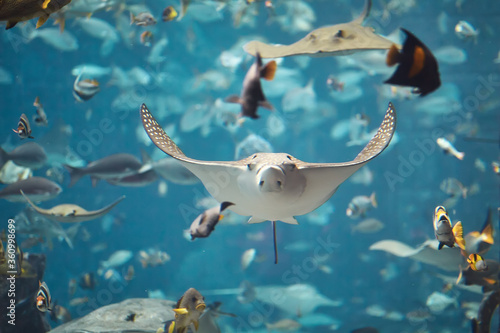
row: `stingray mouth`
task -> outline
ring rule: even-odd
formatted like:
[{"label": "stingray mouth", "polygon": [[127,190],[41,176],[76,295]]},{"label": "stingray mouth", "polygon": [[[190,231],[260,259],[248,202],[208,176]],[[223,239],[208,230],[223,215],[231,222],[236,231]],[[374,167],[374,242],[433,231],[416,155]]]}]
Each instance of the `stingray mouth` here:
[{"label": "stingray mouth", "polygon": [[257,173],[259,190],[263,192],[281,192],[285,184],[285,175],[284,171],[281,167],[273,165],[274,166],[264,166],[258,169]]}]

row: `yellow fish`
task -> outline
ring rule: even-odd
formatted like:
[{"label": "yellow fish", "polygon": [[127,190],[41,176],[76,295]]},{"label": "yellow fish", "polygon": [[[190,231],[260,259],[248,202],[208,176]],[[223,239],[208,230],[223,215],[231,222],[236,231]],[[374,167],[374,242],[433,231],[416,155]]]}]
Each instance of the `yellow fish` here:
[{"label": "yellow fish", "polygon": [[468,264],[469,262],[470,268],[474,271],[484,271],[488,270],[488,267],[486,263],[482,257],[480,255],[476,254],[470,254],[468,258],[467,259]]}]

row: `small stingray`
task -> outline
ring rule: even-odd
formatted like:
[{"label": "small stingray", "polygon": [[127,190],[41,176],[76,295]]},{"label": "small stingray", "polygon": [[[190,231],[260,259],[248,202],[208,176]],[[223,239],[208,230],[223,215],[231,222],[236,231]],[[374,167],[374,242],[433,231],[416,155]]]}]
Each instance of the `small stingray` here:
[{"label": "small stingray", "polygon": [[370,27],[364,27],[362,24],[369,14],[371,6],[371,0],[367,0],[363,11],[360,16],[351,22],[338,24],[321,28],[314,30],[300,40],[292,44],[288,45],[268,44],[258,41],[252,41],[248,43],[243,47],[246,52],[254,56],[259,52],[262,58],[274,58],[297,55],[320,56],[332,56],[352,54],[359,51],[389,49],[393,43],[389,40],[381,36],[374,33],[374,29]]},{"label": "small stingray", "polygon": [[257,223],[272,220],[276,254],[276,238],[275,221],[281,221],[292,224],[299,224],[294,217],[309,213],[325,203],[336,191],[338,186],[369,161],[376,157],[387,147],[393,136],[396,125],[396,111],[390,102],[385,117],[376,134],[353,161],[342,163],[310,163],[301,161],[285,153],[258,153],[238,161],[228,161],[224,162],[195,160],[186,156],[164,131],[149,111],[144,103],[141,108],[141,116],[144,128],[154,144],[164,152],[177,160],[200,179],[209,193],[219,202],[231,202],[234,204],[228,208],[238,214],[245,216],[251,216],[249,223]]},{"label": "small stingray", "polygon": [[440,251],[438,250],[439,242],[436,240],[429,240],[427,241],[417,248],[414,248],[395,240],[382,240],[371,245],[369,249],[372,250],[381,250],[390,253],[399,257],[408,258],[421,262],[449,271],[458,271],[460,266],[465,267],[465,260],[458,247],[450,248],[444,248]]},{"label": "small stingray", "polygon": [[81,207],[77,205],[71,204],[64,204],[58,205],[50,209],[44,209],[37,206],[26,196],[21,189],[21,193],[25,199],[31,206],[35,210],[40,214],[48,218],[59,222],[68,223],[75,223],[87,221],[99,218],[103,216],[109,212],[115,206],[125,198],[125,196],[123,196],[118,199],[113,203],[101,209],[93,211],[88,211]]}]

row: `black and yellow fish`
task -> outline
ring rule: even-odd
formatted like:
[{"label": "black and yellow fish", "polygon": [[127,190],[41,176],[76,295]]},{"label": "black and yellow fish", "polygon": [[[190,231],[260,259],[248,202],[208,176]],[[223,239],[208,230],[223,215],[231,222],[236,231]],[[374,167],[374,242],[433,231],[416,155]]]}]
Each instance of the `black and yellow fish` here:
[{"label": "black and yellow fish", "polygon": [[83,289],[88,289],[92,290],[95,288],[96,284],[96,280],[94,274],[95,273],[90,272],[88,273],[86,273],[81,276],[79,282],[79,286]]},{"label": "black and yellow fish", "polygon": [[41,283],[39,280],[39,289],[36,296],[36,306],[39,311],[43,312],[50,311],[52,310],[51,303],[51,296],[48,287],[45,282]]},{"label": "black and yellow fish", "polygon": [[429,49],[417,38],[411,33],[405,29],[401,29],[407,36],[402,49],[401,54],[394,43],[387,53],[386,62],[388,66],[399,64],[396,70],[390,78],[383,83],[404,86],[408,86],[417,88],[415,92],[421,96],[425,96],[438,88],[441,84],[437,61]]},{"label": "black and yellow fish", "polygon": [[470,268],[474,271],[484,271],[488,270],[488,267],[485,260],[480,255],[476,254],[470,254],[468,258],[467,259],[468,264],[469,262]]},{"label": "black and yellow fish", "polygon": [[465,250],[465,241],[463,237],[463,229],[462,225],[460,221],[458,222],[452,227],[451,221],[447,213],[446,209],[442,206],[438,206],[435,210],[433,224],[436,238],[439,242],[438,250],[440,250],[445,245],[449,247],[453,247],[456,242],[462,250]]},{"label": "black and yellow fish", "polygon": [[175,19],[178,15],[177,11],[175,10],[173,6],[169,6],[165,8],[162,14],[162,20],[165,22],[171,21]]},{"label": "black and yellow fish", "polygon": [[42,0],[44,1],[36,0],[2,0],[0,3],[0,21],[7,21],[6,29],[9,29],[13,27],[19,22],[29,20],[33,18],[39,17],[36,27],[37,29],[44,24],[52,13],[56,12],[71,2],[71,0]]},{"label": "black and yellow fish", "polygon": [[21,139],[29,138],[34,139],[31,135],[32,130],[28,119],[24,113],[23,113],[20,118],[18,125],[17,130],[13,129],[14,132],[18,134]]},{"label": "black and yellow fish", "polygon": [[204,297],[194,288],[189,288],[184,294],[178,301],[175,308],[173,310],[175,313],[175,321],[169,325],[167,332],[172,333],[172,332],[179,333],[186,333],[190,325],[193,324],[196,330],[198,330],[198,321],[201,315],[205,309],[206,305],[204,301]]}]

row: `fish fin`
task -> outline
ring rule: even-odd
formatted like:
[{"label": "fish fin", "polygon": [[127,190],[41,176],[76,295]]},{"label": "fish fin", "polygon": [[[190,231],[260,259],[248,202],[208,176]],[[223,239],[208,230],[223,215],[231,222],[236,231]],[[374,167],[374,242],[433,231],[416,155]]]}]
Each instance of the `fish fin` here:
[{"label": "fish fin", "polygon": [[230,206],[235,204],[231,202],[222,202],[220,208],[220,212],[221,212],[228,208]]},{"label": "fish fin", "polygon": [[226,98],[225,99],[224,101],[228,103],[233,103],[242,104],[242,101],[239,96],[235,95],[231,95]]},{"label": "fish fin", "polygon": [[183,315],[184,314],[188,314],[188,310],[185,308],[177,308],[172,310],[177,314]]},{"label": "fish fin", "polygon": [[193,325],[194,325],[196,332],[198,330],[199,326],[199,322],[197,321],[193,321]]},{"label": "fish fin", "polygon": [[493,228],[491,224],[487,224],[481,233],[481,240],[489,244],[494,244],[493,233]]},{"label": "fish fin", "polygon": [[475,238],[480,237],[480,233],[477,231],[473,231],[469,233],[470,236]]},{"label": "fish fin", "polygon": [[63,166],[66,168],[70,175],[70,182],[69,187],[71,187],[75,185],[85,174],[85,173],[82,169],[68,165],[64,164]]},{"label": "fish fin", "polygon": [[218,220],[219,221],[221,221],[224,217],[224,215],[220,214]]},{"label": "fish fin", "polygon": [[264,101],[259,101],[259,106],[267,109],[273,111],[274,109],[274,107],[266,100]]},{"label": "fish fin", "polygon": [[263,67],[260,72],[260,77],[265,79],[266,80],[270,81],[274,78],[277,67],[277,63],[274,60],[267,63],[266,66]]},{"label": "fish fin", "polygon": [[488,278],[484,277],[483,280],[488,283],[492,285],[496,284],[497,282],[497,281],[491,278]]},{"label": "fish fin", "polygon": [[461,280],[463,275],[463,271],[461,265],[459,265],[459,274],[457,279],[455,283],[457,285],[459,284],[460,280]]},{"label": "fish fin", "polygon": [[65,27],[65,17],[63,16],[58,17],[55,21],[54,24],[59,24],[59,28],[61,35],[64,31]]},{"label": "fish fin", "polygon": [[133,13],[131,11],[130,14],[130,25],[133,25],[135,21],[135,17]]},{"label": "fish fin", "polygon": [[15,21],[8,21],[6,25],[6,30],[8,30],[14,27],[19,22]]},{"label": "fish fin", "polygon": [[186,327],[179,327],[178,329],[177,327],[177,332],[175,333],[187,333],[187,329],[189,328]]},{"label": "fish fin", "polygon": [[389,67],[391,67],[395,65],[401,61],[401,55],[396,45],[394,44],[392,44],[392,45],[390,48],[386,57],[386,65]]},{"label": "fish fin", "polygon": [[153,162],[153,161],[149,154],[143,149],[141,149],[141,154],[142,164],[149,164]]},{"label": "fish fin", "polygon": [[291,218],[281,219],[279,220],[281,221],[289,224],[293,224],[297,225],[299,224],[297,220],[293,217],[289,217]]},{"label": "fish fin", "polygon": [[370,197],[370,201],[371,201],[373,207],[376,208],[378,207],[378,202],[376,197],[376,193],[374,192],[373,192]]},{"label": "fish fin", "polygon": [[44,0],[43,4],[42,5],[42,9],[46,9],[48,5],[51,1],[52,0]]},{"label": "fish fin", "polygon": [[445,244],[441,242],[439,242],[438,250],[441,250],[444,246]]},{"label": "fish fin", "polygon": [[456,158],[458,158],[459,160],[463,160],[465,153],[463,152],[457,152],[456,156],[455,154]]},{"label": "fish fin", "polygon": [[96,187],[100,179],[96,177],[92,176],[91,177],[92,187]]},{"label": "fish fin", "polygon": [[44,15],[40,16],[38,20],[36,25],[36,29],[38,29],[40,27],[48,20],[49,16],[50,15]]},{"label": "fish fin", "polygon": [[274,252],[275,258],[275,262],[273,263],[277,264],[278,262],[278,255],[277,244],[276,227],[276,221],[272,221],[273,234]]},{"label": "fish fin", "polygon": [[175,328],[175,321],[171,321],[173,322],[169,325],[168,329],[168,333],[173,333]]},{"label": "fish fin", "polygon": [[254,216],[250,217],[250,218],[247,223],[252,224],[264,222],[269,220],[266,219],[258,218]]},{"label": "fish fin", "polygon": [[34,137],[30,135],[29,134],[28,138],[33,139],[34,139]]},{"label": "fish fin", "polygon": [[462,250],[465,250],[465,241],[463,237],[463,227],[461,222],[459,221],[458,221],[453,228],[452,231],[454,235],[455,239],[455,241]]},{"label": "fish fin", "polygon": [[372,1],[370,0],[366,0],[365,5],[365,6],[362,13],[354,20],[351,22],[361,25],[368,16],[370,12],[372,4]]}]

